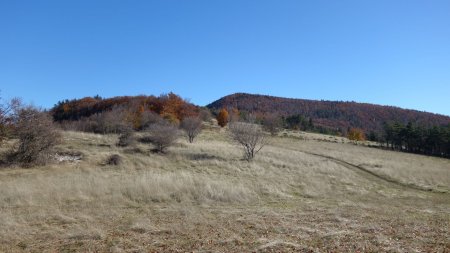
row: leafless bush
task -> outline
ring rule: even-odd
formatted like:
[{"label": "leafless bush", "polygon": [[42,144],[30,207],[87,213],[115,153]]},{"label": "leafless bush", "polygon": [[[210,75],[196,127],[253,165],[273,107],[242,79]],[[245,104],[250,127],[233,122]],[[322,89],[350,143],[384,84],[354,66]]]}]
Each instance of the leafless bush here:
[{"label": "leafless bush", "polygon": [[172,124],[165,121],[155,123],[149,126],[146,130],[149,134],[145,139],[149,140],[155,147],[156,152],[164,153],[168,147],[172,146],[178,138],[179,136],[178,128]]},{"label": "leafless bush", "polygon": [[187,136],[190,143],[192,143],[197,135],[201,132],[202,128],[202,122],[199,118],[195,117],[188,117],[184,119],[183,119],[181,123],[180,128],[184,130]]},{"label": "leafless bush", "polygon": [[199,117],[202,121],[207,122],[211,121],[213,117],[211,111],[206,107],[202,107],[201,109],[200,107],[199,113]]},{"label": "leafless bush", "polygon": [[152,111],[146,111],[142,113],[142,117],[141,120],[142,124],[141,125],[142,129],[145,129],[149,127],[150,125],[164,121],[164,119],[158,114]]},{"label": "leafless bush", "polygon": [[27,107],[19,110],[16,126],[16,134],[19,140],[18,147],[13,156],[12,155],[13,161],[29,165],[38,164],[44,164],[48,159],[50,152],[55,145],[59,143],[60,139],[60,135],[54,125],[51,117],[45,112],[33,107]]},{"label": "leafless bush", "polygon": [[119,139],[117,145],[118,146],[124,147],[129,146],[134,144],[135,140],[134,132],[132,128],[130,127],[128,128],[124,128],[121,133],[120,132]]},{"label": "leafless bush", "polygon": [[98,128],[98,122],[94,119],[95,115],[90,117],[84,117],[78,120],[72,121],[74,120],[65,120],[59,123],[60,128],[63,130],[70,131],[91,132],[96,132]]},{"label": "leafless bush", "polygon": [[12,126],[15,120],[16,116],[16,114],[21,105],[21,101],[20,100],[16,98],[9,101],[3,103],[1,96],[0,99],[0,147],[3,142],[3,141],[9,137],[12,131],[11,131],[13,127]]},{"label": "leafless bush", "polygon": [[119,133],[125,129],[130,127],[130,123],[126,122],[126,112],[124,108],[120,107],[115,107],[110,111],[103,112],[94,116],[95,121],[97,122],[97,127],[94,132],[105,134],[108,133]]},{"label": "leafless bush", "polygon": [[282,127],[282,123],[281,119],[278,115],[274,114],[268,114],[270,115],[266,115],[263,120],[263,129],[267,131],[273,136],[274,136],[280,131]]},{"label": "leafless bush", "polygon": [[107,160],[106,163],[109,165],[114,165],[116,166],[121,164],[122,162],[122,158],[121,156],[117,154],[115,154],[111,155]]},{"label": "leafless bush", "polygon": [[64,121],[59,124],[63,130],[67,130],[87,132],[91,132],[103,134],[114,133],[120,133],[129,128],[131,128],[131,123],[127,119],[127,113],[124,107],[117,106],[112,109],[113,110],[101,112],[88,117],[84,117],[78,120],[74,121]]},{"label": "leafless bush", "polygon": [[256,154],[264,147],[267,142],[266,136],[259,125],[245,122],[233,122],[229,124],[229,132],[232,139],[243,147],[244,151],[244,158],[248,161],[252,160]]}]

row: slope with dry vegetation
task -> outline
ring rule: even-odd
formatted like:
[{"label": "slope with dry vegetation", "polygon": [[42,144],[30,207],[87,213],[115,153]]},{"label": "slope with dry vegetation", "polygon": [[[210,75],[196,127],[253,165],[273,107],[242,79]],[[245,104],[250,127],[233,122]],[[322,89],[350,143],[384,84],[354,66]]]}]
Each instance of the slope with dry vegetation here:
[{"label": "slope with dry vegetation", "polygon": [[[191,143],[181,139],[164,155],[152,152],[148,144],[138,143],[125,147],[117,146],[118,136],[63,131],[64,142],[56,147],[58,162],[44,166],[25,169],[20,167],[0,169],[0,252],[86,252],[90,251],[111,252],[175,252],[198,251],[241,252],[357,252],[383,251],[404,252],[444,252],[450,250],[450,188],[450,160],[392,152],[344,143],[335,137],[294,132],[285,132],[272,139],[251,162],[244,161],[240,148],[229,141],[225,129],[209,126]],[[375,179],[366,173],[351,169],[331,158],[339,159],[399,182],[433,189],[437,191],[425,191]],[[117,163],[108,163],[112,155],[118,155],[121,160]]]}]

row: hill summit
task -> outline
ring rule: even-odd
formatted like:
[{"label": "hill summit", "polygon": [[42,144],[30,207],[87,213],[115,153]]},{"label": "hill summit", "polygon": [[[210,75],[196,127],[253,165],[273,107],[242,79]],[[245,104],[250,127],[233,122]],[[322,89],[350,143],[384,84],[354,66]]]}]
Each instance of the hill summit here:
[{"label": "hill summit", "polygon": [[378,133],[382,132],[384,123],[398,122],[404,124],[410,122],[429,127],[438,125],[440,126],[450,124],[450,117],[448,116],[391,106],[385,106],[373,104],[352,102],[297,99],[245,93],[236,93],[221,98],[206,106],[212,110],[217,110],[223,108],[234,108],[242,112],[251,113],[259,116],[263,116],[269,114],[277,114],[283,117],[298,115],[312,120],[316,126],[328,128],[340,132],[344,132],[349,128],[361,128],[367,133],[372,131]]}]

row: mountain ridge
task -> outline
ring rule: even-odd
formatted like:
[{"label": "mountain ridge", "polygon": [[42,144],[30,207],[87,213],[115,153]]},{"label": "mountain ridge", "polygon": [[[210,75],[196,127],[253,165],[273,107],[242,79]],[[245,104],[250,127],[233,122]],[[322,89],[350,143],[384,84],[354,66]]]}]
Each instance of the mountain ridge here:
[{"label": "mountain ridge", "polygon": [[340,129],[341,132],[351,127],[361,128],[367,132],[373,131],[378,132],[382,131],[384,123],[393,122],[399,122],[404,123],[413,122],[424,126],[445,125],[450,124],[450,116],[436,113],[428,112],[388,105],[383,105],[350,101],[340,101],[318,100],[295,98],[289,98],[267,95],[244,93],[234,93],[223,97],[207,105],[208,109],[215,110],[223,108],[235,108],[241,111],[255,114],[262,117],[268,114],[277,114],[284,117],[295,115],[300,115],[311,119],[320,126],[335,129]]}]

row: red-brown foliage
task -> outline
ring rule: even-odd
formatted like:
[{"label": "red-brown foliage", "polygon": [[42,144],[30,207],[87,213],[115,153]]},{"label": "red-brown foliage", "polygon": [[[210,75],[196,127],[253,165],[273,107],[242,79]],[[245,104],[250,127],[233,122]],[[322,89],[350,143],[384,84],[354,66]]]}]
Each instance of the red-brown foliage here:
[{"label": "red-brown foliage", "polygon": [[222,127],[225,127],[227,124],[229,119],[229,115],[227,110],[225,109],[221,109],[216,118],[218,122],[218,125]]},{"label": "red-brown foliage", "polygon": [[121,107],[126,108],[127,114],[126,120],[133,125],[134,129],[141,129],[144,123],[143,118],[145,112],[153,112],[165,118],[175,122],[179,122],[186,117],[198,116],[199,111],[198,107],[184,100],[174,93],[170,93],[157,96],[126,96],[103,99],[99,97],[88,97],[80,99],[68,100],[58,102],[51,110],[51,114],[56,121],[68,121],[78,120],[96,114],[111,110],[115,107]]},{"label": "red-brown foliage", "polygon": [[445,125],[450,124],[450,117],[448,116],[389,106],[384,106],[364,103],[331,101],[323,101],[299,99],[282,98],[278,97],[237,93],[222,98],[206,106],[212,110],[218,110],[221,108],[237,108],[241,113],[250,113],[254,115],[267,115],[273,113],[285,117],[293,115],[301,115],[306,118],[311,118],[316,126],[337,130],[344,132],[349,128],[358,128],[362,129],[367,133],[372,131],[380,133],[383,132],[383,124],[386,122],[393,122],[397,121],[405,124],[410,121],[415,122],[420,125],[430,126],[437,125]]},{"label": "red-brown foliage", "polygon": [[348,132],[347,136],[349,140],[356,141],[364,141],[365,139],[365,135],[363,130],[358,128],[351,128]]}]

